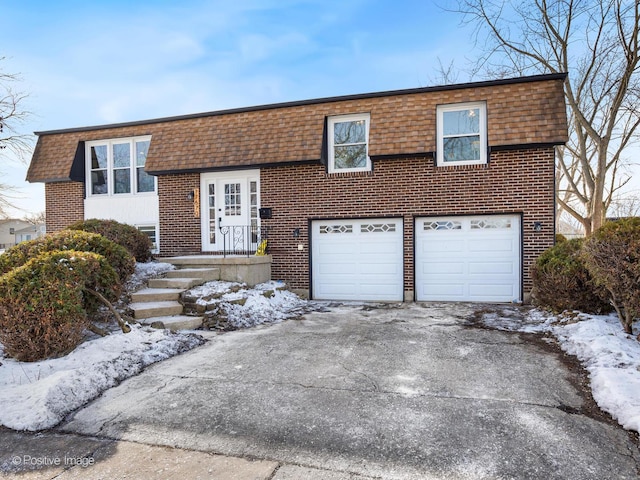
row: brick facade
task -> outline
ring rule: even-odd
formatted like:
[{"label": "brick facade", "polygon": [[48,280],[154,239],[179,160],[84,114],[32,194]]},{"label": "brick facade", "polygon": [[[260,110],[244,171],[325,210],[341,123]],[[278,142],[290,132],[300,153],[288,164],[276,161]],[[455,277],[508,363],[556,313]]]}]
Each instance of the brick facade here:
[{"label": "brick facade", "polygon": [[158,177],[159,213],[160,233],[159,231],[160,253],[164,256],[170,256],[199,253],[201,252],[200,219],[194,215],[194,201],[187,198],[188,194],[198,188],[200,184],[200,174],[186,174],[164,175]]},{"label": "brick facade", "polygon": [[[372,173],[352,175],[328,175],[322,165],[310,165],[261,169],[261,206],[273,208],[273,219],[263,221],[263,225],[271,227],[269,252],[273,255],[272,278],[283,279],[296,289],[309,290],[309,226],[311,220],[325,218],[402,217],[404,221],[404,291],[414,291],[414,218],[422,216],[466,215],[493,213],[522,214],[523,289],[525,294],[531,290],[530,266],[539,254],[554,243],[554,147],[493,152],[488,165],[460,167],[434,167],[433,159],[429,157],[376,161]],[[542,222],[542,232],[533,231],[533,222]],[[292,231],[300,227],[301,236],[297,239],[293,238]],[[297,250],[300,243],[304,245],[304,251]]]},{"label": "brick facade", "polygon": [[[554,147],[493,152],[488,165],[438,168],[430,157],[376,161],[372,173],[328,175],[323,165],[302,165],[267,168],[261,170],[261,206],[273,208],[273,218],[261,222],[270,228],[269,253],[273,255],[272,278],[284,279],[295,289],[309,290],[309,228],[311,220],[326,218],[402,217],[404,221],[404,291],[414,291],[414,221],[416,217],[431,216],[515,213],[522,215],[522,262],[523,288],[525,294],[531,290],[530,266],[539,254],[554,243]],[[159,177],[161,256],[201,253],[201,219],[194,216],[193,202],[187,198],[189,192],[199,187],[199,174],[173,174]],[[534,232],[533,222],[542,222],[542,231]],[[294,238],[292,231],[300,228],[300,238]],[[298,250],[298,244],[304,244],[304,250]]]},{"label": "brick facade", "polygon": [[56,182],[56,183],[45,183],[46,219],[46,228],[48,233],[56,232],[65,228],[72,223],[84,219],[84,184],[81,182]]}]

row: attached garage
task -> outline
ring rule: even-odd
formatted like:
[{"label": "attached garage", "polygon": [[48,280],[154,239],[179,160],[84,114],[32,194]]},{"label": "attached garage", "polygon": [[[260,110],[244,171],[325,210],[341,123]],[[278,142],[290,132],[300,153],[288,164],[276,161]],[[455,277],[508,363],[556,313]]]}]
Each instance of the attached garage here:
[{"label": "attached garage", "polygon": [[517,215],[487,215],[481,216],[425,217],[415,219],[415,277],[416,301],[455,301],[508,302],[521,300],[521,217]]},{"label": "attached garage", "polygon": [[398,218],[380,218],[376,219],[325,220],[312,222],[312,295],[314,299],[343,300],[403,301],[403,220]]}]

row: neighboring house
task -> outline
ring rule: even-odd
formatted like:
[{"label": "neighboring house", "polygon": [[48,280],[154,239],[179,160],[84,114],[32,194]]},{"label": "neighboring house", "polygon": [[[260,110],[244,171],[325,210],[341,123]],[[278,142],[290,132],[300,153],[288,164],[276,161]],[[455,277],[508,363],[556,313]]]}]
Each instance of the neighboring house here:
[{"label": "neighboring house", "polygon": [[567,123],[563,91],[564,73],[493,81],[318,99],[102,126],[41,132],[26,179],[45,183],[47,231],[56,231],[82,218],[111,218],[140,227],[153,236],[161,256],[220,253],[230,244],[251,249],[268,230],[268,253],[272,255],[272,275],[316,299],[414,301],[522,301],[531,289],[530,266],[538,255],[554,243],[555,188],[554,169],[555,147],[567,141]]},{"label": "neighboring house", "polygon": [[15,240],[16,244],[25,241],[27,241],[44,236],[46,232],[45,225],[41,224],[33,225],[32,223],[30,226],[15,231]]},{"label": "neighboring house", "polygon": [[33,227],[33,225],[26,221],[18,219],[5,219],[0,221],[0,250],[5,250],[13,246],[21,241],[15,234],[24,228]]}]

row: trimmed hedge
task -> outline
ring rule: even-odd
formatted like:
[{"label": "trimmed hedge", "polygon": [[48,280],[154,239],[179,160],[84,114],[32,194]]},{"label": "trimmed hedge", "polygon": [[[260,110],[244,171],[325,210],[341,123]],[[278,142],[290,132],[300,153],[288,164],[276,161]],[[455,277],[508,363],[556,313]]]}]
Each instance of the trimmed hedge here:
[{"label": "trimmed hedge", "polygon": [[102,255],[115,270],[122,283],[135,271],[135,262],[126,249],[119,245],[98,234],[74,230],[63,230],[31,241],[22,242],[7,250],[0,258],[0,274],[7,273],[12,269],[25,264],[31,259],[45,252],[71,250],[93,252]]},{"label": "trimmed hedge", "polygon": [[120,284],[117,274],[104,257],[95,253],[70,250],[45,252],[0,277],[0,338],[6,354],[20,361],[36,361],[65,354],[74,349],[82,340],[84,331],[89,325],[88,312],[92,312],[98,305],[97,301],[86,289],[95,290],[106,298],[114,300],[118,297]]},{"label": "trimmed hedge", "polygon": [[74,223],[67,228],[71,230],[79,230],[92,233],[97,233],[122,246],[127,249],[132,256],[139,262],[146,262],[152,259],[151,249],[152,245],[151,241],[148,236],[141,232],[136,227],[111,220],[89,219],[88,220],[80,221]]},{"label": "trimmed hedge", "polygon": [[561,312],[565,310],[578,310],[588,313],[594,313],[598,314],[611,311],[611,306],[603,297],[602,289],[598,288],[594,282],[588,270],[582,255],[583,239],[573,239],[560,242],[543,252],[532,267],[532,273],[533,285],[532,296],[535,303],[556,312]]},{"label": "trimmed hedge", "polygon": [[614,307],[626,333],[631,334],[633,321],[640,317],[640,218],[627,218],[608,222],[596,231],[585,243],[583,250],[583,255],[588,269],[596,284],[605,290],[609,301]]}]

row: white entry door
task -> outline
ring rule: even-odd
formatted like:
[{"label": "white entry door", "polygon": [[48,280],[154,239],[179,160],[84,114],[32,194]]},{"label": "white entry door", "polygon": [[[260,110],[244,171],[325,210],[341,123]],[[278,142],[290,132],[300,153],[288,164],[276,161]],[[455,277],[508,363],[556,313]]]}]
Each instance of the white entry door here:
[{"label": "white entry door", "polygon": [[312,294],[314,299],[345,300],[403,301],[403,220],[396,218],[380,218],[376,219],[324,220],[312,222]]},{"label": "white entry door", "polygon": [[483,216],[435,217],[417,218],[415,222],[415,265],[416,299],[420,301],[460,301],[509,302],[521,300],[520,288],[521,282],[521,221],[519,215],[487,215]]},{"label": "white entry door", "polygon": [[201,193],[202,245],[203,251],[240,251],[255,248],[256,232],[259,221],[258,217],[259,199],[259,170],[250,171],[201,174]]}]

